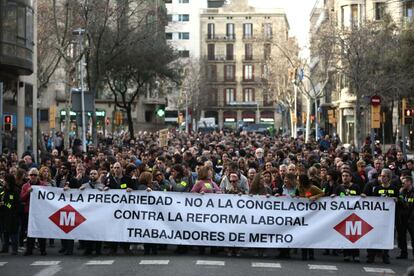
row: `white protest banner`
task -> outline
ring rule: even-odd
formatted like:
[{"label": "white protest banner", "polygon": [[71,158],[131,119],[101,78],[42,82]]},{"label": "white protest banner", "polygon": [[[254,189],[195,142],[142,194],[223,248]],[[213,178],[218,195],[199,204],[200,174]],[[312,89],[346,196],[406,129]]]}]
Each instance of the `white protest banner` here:
[{"label": "white protest banner", "polygon": [[58,188],[33,186],[30,200],[29,237],[109,241],[192,245],[282,248],[360,248],[393,249],[394,235],[395,203],[391,198],[369,198],[351,197],[323,198],[315,202],[304,199],[296,199],[284,197],[245,196],[218,194],[205,194],[134,191],[129,193],[124,190],[112,190],[105,192],[90,190],[81,191],[75,190],[64,191]]}]

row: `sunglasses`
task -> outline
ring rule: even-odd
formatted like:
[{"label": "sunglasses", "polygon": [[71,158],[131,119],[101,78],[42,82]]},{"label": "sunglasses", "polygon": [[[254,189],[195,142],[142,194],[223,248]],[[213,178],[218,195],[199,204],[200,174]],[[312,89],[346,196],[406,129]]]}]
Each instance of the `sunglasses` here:
[{"label": "sunglasses", "polygon": [[29,174],[29,176],[38,176],[38,174]]}]

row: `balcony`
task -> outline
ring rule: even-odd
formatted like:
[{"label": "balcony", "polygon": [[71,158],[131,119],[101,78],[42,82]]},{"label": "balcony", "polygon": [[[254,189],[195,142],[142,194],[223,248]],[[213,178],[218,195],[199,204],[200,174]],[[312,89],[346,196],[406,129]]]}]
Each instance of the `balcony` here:
[{"label": "balcony", "polygon": [[244,34],[243,37],[243,42],[256,41],[257,38],[251,34]]},{"label": "balcony", "polygon": [[227,34],[229,35],[223,34],[207,34],[206,38],[207,42],[220,41],[235,41],[236,37],[235,34]]},{"label": "balcony", "polygon": [[241,82],[244,85],[255,85],[253,86],[261,84],[261,82],[257,80],[253,79],[254,80],[250,80],[244,79],[242,77]]},{"label": "balcony", "polygon": [[260,60],[256,54],[256,56],[252,55],[243,55],[242,57],[242,61],[245,62],[261,62],[261,58]]},{"label": "balcony", "polygon": [[153,98],[151,97],[147,97],[143,99],[143,104],[149,105],[153,105],[166,104],[166,99],[162,97]]},{"label": "balcony", "polygon": [[233,55],[208,55],[206,57],[208,61],[221,62],[235,62],[234,57]]}]

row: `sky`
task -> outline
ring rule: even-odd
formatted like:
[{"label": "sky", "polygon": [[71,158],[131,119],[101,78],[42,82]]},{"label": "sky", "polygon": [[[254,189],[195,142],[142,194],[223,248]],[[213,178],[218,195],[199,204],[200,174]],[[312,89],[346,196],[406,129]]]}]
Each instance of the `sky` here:
[{"label": "sky", "polygon": [[299,45],[301,48],[307,45],[309,29],[309,16],[312,9],[316,1],[317,0],[249,0],[249,5],[260,8],[284,8],[289,22],[290,28],[290,36],[294,36],[298,39]]}]

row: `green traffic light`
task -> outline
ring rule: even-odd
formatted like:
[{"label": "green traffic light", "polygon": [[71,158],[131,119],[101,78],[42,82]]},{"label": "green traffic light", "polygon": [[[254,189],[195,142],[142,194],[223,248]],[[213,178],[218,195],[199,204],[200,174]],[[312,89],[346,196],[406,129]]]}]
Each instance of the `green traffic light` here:
[{"label": "green traffic light", "polygon": [[164,117],[165,115],[165,110],[163,109],[158,109],[156,113],[158,117]]}]

